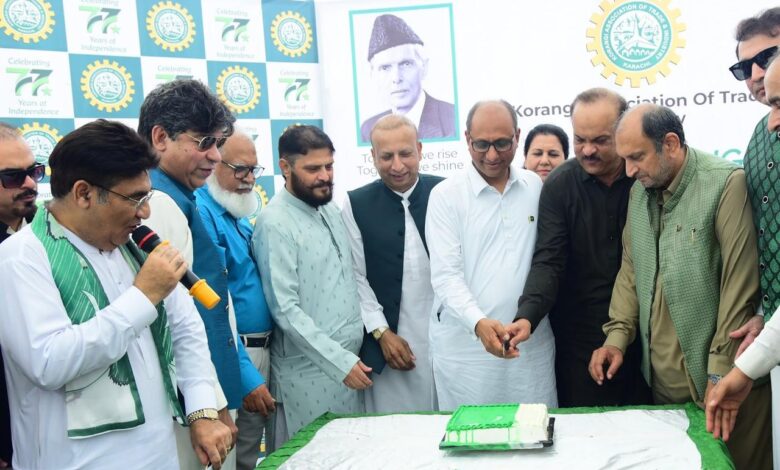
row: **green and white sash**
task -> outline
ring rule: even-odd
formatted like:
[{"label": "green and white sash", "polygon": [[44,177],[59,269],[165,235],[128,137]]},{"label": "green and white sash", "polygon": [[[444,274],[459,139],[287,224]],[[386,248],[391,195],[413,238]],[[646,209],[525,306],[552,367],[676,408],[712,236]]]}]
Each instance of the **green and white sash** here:
[{"label": "green and white sash", "polygon": [[[112,431],[133,428],[146,422],[129,358],[126,353],[120,360],[104,369],[91,372],[74,379],[65,385],[65,396],[68,425],[68,437],[73,438],[84,438]],[[32,231],[41,242],[47,254],[54,279],[69,318],[75,326],[92,319],[98,311],[107,307],[109,302],[96,273],[86,257],[68,240],[62,227],[46,208],[40,208],[31,225]],[[177,397],[174,360],[171,337],[164,305],[161,301],[156,307],[159,315],[150,326],[161,368],[165,391],[174,416],[180,423],[184,423],[184,414]],[[132,270],[137,273],[140,267],[136,259],[145,259],[145,255],[130,242],[119,249]]]}]

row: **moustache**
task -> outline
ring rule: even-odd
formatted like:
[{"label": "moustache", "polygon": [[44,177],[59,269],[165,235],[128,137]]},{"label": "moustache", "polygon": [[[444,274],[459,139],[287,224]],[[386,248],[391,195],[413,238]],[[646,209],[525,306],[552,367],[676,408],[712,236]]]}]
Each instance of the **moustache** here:
[{"label": "moustache", "polygon": [[312,189],[314,189],[322,187],[327,187],[331,189],[332,189],[333,185],[333,183],[331,182],[321,182],[323,183],[319,183],[312,186]]},{"label": "moustache", "polygon": [[27,189],[13,198],[14,201],[16,201],[26,197],[31,196],[37,197],[38,194],[37,191],[31,189]]},{"label": "moustache", "polygon": [[241,183],[238,187],[238,189],[244,190],[245,189],[253,189],[254,185],[245,183]]}]

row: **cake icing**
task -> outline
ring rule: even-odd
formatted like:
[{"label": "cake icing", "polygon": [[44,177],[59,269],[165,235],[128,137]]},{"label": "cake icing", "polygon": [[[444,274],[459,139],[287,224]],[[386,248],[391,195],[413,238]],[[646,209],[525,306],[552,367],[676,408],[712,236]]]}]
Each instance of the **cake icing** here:
[{"label": "cake icing", "polygon": [[504,405],[467,405],[459,407],[447,424],[446,438],[447,444],[464,445],[513,445],[534,444],[548,439],[547,428],[549,420],[547,406],[543,404],[508,404]]}]

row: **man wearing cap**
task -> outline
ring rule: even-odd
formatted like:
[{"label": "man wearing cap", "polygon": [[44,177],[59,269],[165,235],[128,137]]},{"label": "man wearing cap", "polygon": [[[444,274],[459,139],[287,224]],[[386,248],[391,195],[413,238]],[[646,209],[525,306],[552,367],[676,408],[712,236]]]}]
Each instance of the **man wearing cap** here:
[{"label": "man wearing cap", "polygon": [[381,98],[389,103],[391,108],[364,121],[361,126],[361,137],[363,142],[369,142],[371,130],[380,118],[391,113],[406,115],[417,127],[421,139],[451,137],[455,137],[455,114],[453,104],[436,99],[422,89],[422,82],[427,73],[428,59],[425,53],[423,41],[400,17],[384,13],[375,19],[368,49],[368,58],[371,68],[371,75],[375,80]]}]

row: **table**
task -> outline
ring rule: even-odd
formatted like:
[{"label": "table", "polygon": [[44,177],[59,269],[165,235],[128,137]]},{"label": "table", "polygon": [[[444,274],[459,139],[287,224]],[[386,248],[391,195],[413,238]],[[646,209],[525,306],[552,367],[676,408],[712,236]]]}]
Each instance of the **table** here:
[{"label": "table", "polygon": [[308,470],[327,469],[487,469],[516,468],[551,469],[617,469],[621,468],[676,469],[704,468],[709,469],[735,469],[724,443],[706,432],[704,412],[693,403],[682,405],[551,409],[550,414],[556,418],[554,444],[551,448],[531,450],[479,452],[456,452],[439,450],[438,446],[449,418],[449,413],[424,413],[381,415],[341,415],[326,413],[297,433],[292,439],[262,462],[258,469]]}]

